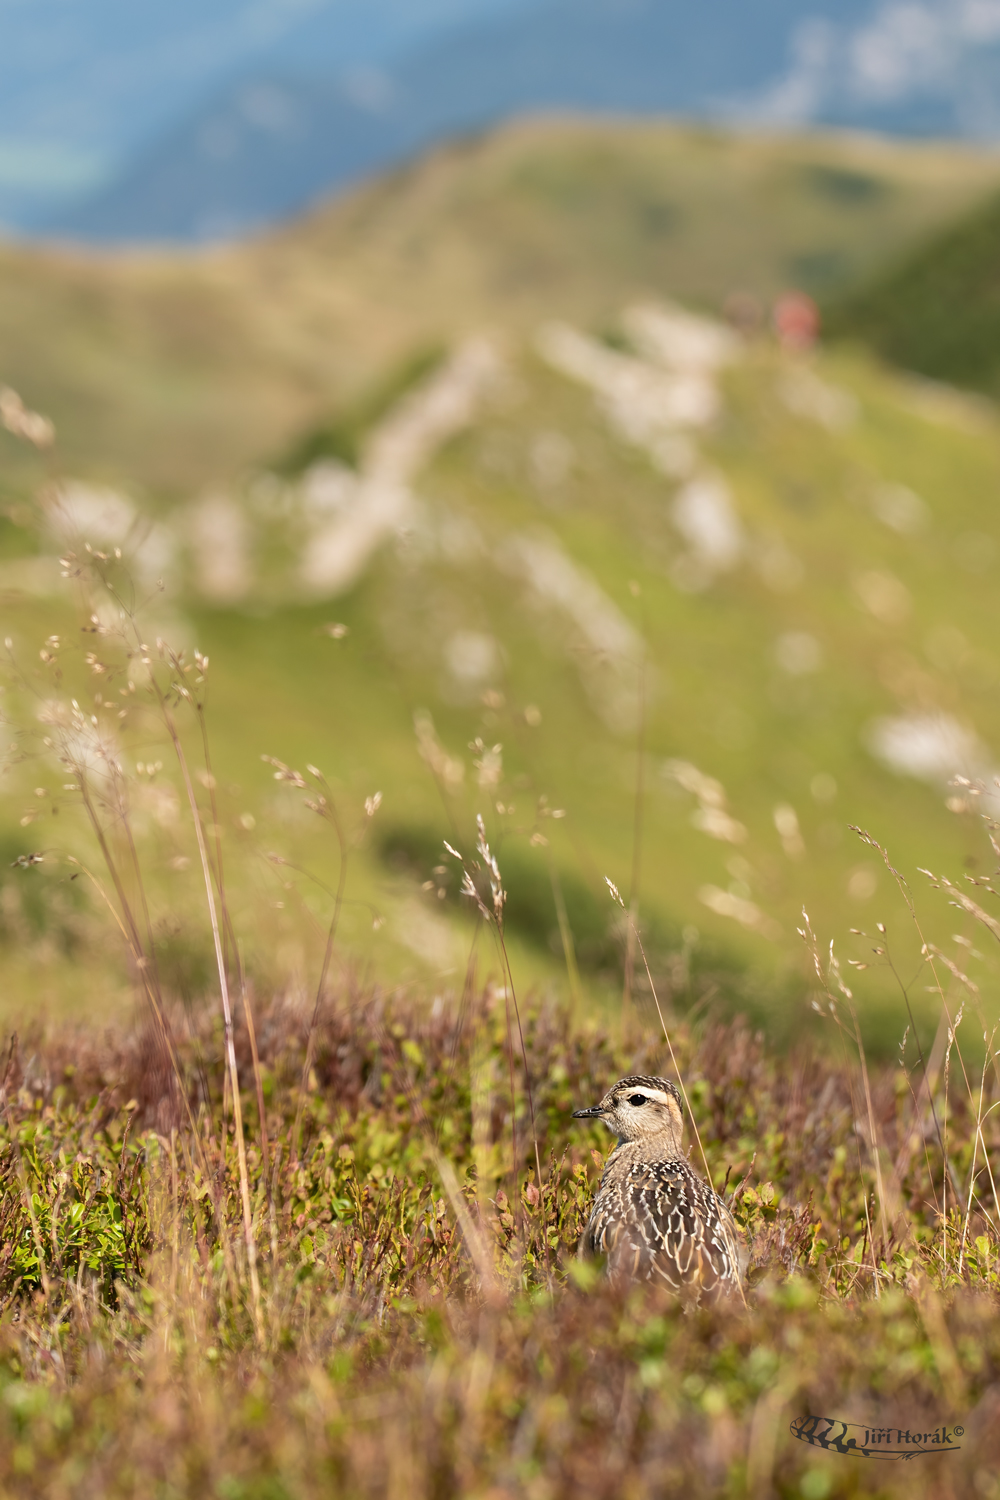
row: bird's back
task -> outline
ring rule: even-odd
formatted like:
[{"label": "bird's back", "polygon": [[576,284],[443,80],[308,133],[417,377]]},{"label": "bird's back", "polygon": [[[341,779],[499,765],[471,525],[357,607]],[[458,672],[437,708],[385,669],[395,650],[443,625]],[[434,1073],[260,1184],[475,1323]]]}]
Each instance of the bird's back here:
[{"label": "bird's back", "polygon": [[739,1290],[741,1254],[737,1228],[725,1203],[685,1160],[673,1156],[651,1158],[641,1142],[621,1143],[608,1159],[583,1244],[590,1253],[606,1256],[609,1275],[616,1279],[661,1281],[678,1293],[696,1300],[710,1300]]}]

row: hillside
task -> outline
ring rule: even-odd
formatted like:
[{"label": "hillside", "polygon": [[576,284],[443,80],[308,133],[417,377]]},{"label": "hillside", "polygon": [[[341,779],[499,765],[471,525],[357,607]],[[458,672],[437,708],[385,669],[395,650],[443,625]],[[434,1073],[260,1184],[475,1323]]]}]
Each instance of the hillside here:
[{"label": "hillside", "polygon": [[[9,434],[0,437],[7,507],[2,584],[9,651],[2,912],[8,996],[107,1013],[131,988],[102,904],[65,861],[95,858],[75,790],[104,734],[126,785],[163,982],[190,1000],[210,981],[211,947],[192,878],[199,856],[181,813],[184,793],[143,672],[102,635],[134,599],[141,636],[207,652],[211,775],[197,785],[228,870],[228,895],[245,968],[260,992],[308,992],[317,979],[339,868],[338,839],[316,822],[290,769],[321,769],[353,847],[336,957],[338,971],[461,987],[473,931],[443,839],[471,858],[479,812],[507,882],[510,959],[519,984],[565,982],[595,1005],[620,992],[622,930],[603,877],[636,899],[662,992],[682,1004],[747,1005],[779,1035],[798,1028],[809,1011],[800,914],[805,904],[821,940],[865,965],[870,946],[849,931],[888,922],[891,954],[907,978],[919,970],[919,940],[888,870],[847,826],[869,828],[917,891],[925,934],[983,977],[970,923],[925,887],[918,865],[957,878],[990,870],[972,795],[947,785],[955,771],[990,783],[999,754],[995,496],[1000,474],[993,407],[889,376],[850,352],[799,355],[678,307],[714,304],[736,285],[768,297],[807,256],[832,245],[841,274],[899,243],[984,179],[985,159],[840,142],[730,140],[642,126],[606,131],[566,124],[515,131],[450,151],[291,230],[222,255],[106,259],[10,252],[2,306],[11,360],[0,376],[57,421],[58,443],[39,457]],[[880,962],[857,977],[869,1032],[893,1047],[902,1031],[895,979]],[[677,227],[664,228],[640,188],[665,182],[669,165]],[[124,837],[116,795],[102,802],[112,839]],[[111,571],[113,610],[91,571]],[[499,962],[481,937],[479,974]]]},{"label": "hillside", "polygon": [[831,336],[864,342],[890,362],[931,377],[997,395],[1000,391],[1000,198],[994,197],[896,259],[863,284],[830,301],[825,319]]},{"label": "hillside", "polygon": [[[888,921],[897,960],[909,972],[920,946],[888,872],[846,825],[870,828],[918,891],[927,936],[945,945],[966,927],[925,889],[918,865],[957,876],[991,868],[971,800],[947,786],[953,772],[991,779],[1000,733],[992,576],[997,542],[991,506],[999,476],[993,417],[889,382],[853,360],[809,364],[719,339],[720,369],[664,371],[655,357],[656,315],[625,312],[619,338],[646,353],[624,354],[560,324],[502,352],[486,341],[461,347],[360,437],[358,472],[329,456],[166,513],[150,532],[127,503],[79,486],[66,488],[41,549],[122,546],[139,599],[162,577],[168,592],[139,612],[142,635],[199,646],[212,660],[207,699],[218,807],[211,818],[229,847],[230,899],[249,970],[262,990],[316,972],[338,864],[336,842],[308,817],[294,784],[277,786],[260,756],[323,770],[350,829],[364,831],[363,800],[382,792],[377,820],[353,860],[341,951],[391,976],[426,972],[459,984],[472,934],[442,840],[473,856],[475,812],[483,813],[510,893],[507,942],[524,985],[565,969],[557,880],[584,993],[613,993],[621,958],[603,876],[637,889],[653,962],[666,993],[751,1006],[780,1035],[801,1011],[800,909],[862,962],[869,951],[848,929]],[[53,559],[6,564],[5,614],[14,643],[6,709],[19,749],[7,769],[8,861],[42,850],[44,868],[7,872],[10,994],[28,985],[57,1000],[73,954],[73,996],[88,992],[86,952],[107,1005],[107,935],[59,903],[67,853],[86,860],[91,843],[32,728],[39,703],[74,694],[116,733],[121,665],[77,625]],[[177,820],[182,798],[161,726],[127,701],[126,765],[164,766],[149,783],[140,769],[133,798],[165,969],[192,994],[210,966],[189,872],[198,855]],[[892,977],[876,971],[858,980],[868,1028],[897,1027]],[[88,589],[79,602],[102,618],[100,595]]]},{"label": "hillside", "polygon": [[[527,329],[546,316],[568,316],[599,327],[631,296],[668,294],[714,310],[736,288],[766,299],[790,283],[819,294],[848,286],[981,198],[1000,180],[1000,163],[987,154],[950,147],[911,147],[853,138],[756,138],[649,123],[544,121],[518,125],[438,151],[283,230],[232,248],[199,253],[97,254],[9,245],[0,250],[0,376],[57,421],[62,464],[73,474],[136,485],[158,502],[176,500],[278,454],[302,430],[366,390],[415,353],[475,326]],[[36,472],[10,444],[3,451],[3,484],[30,491]]]}]

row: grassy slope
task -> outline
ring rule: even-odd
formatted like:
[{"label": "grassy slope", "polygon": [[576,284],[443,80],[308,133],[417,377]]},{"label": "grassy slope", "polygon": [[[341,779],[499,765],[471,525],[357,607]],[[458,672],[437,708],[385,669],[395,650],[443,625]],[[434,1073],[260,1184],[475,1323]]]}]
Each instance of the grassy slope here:
[{"label": "grassy slope", "polygon": [[[489,556],[506,532],[543,525],[646,632],[656,672],[646,736],[643,895],[674,941],[686,923],[754,972],[754,998],[778,1030],[796,1022],[783,1008],[784,983],[802,967],[796,926],[805,901],[825,936],[904,913],[886,875],[845,829],[853,821],[882,836],[909,877],[918,863],[955,872],[982,854],[975,831],[943,809],[941,793],[888,775],[861,746],[871,716],[915,704],[948,709],[998,748],[994,607],[981,575],[966,572],[953,544],[968,533],[991,532],[998,459],[994,426],[932,423],[908,393],[854,357],[821,362],[822,374],[855,393],[861,418],[837,434],[788,413],[775,394],[783,372],[764,346],[727,378],[726,415],[704,452],[729,478],[743,522],[758,537],[781,536],[805,569],[798,588],[777,594],[747,565],[700,595],[681,594],[666,579],[679,545],[668,516],[672,487],[604,428],[588,395],[541,366],[525,339],[540,315],[559,310],[606,329],[630,291],[651,286],[710,302],[738,281],[769,293],[822,245],[841,246],[846,273],[979,192],[996,168],[985,156],[854,143],[734,140],[658,127],[523,126],[448,152],[264,242],[187,261],[124,257],[116,263],[8,252],[36,299],[19,310],[21,353],[5,374],[60,421],[59,463],[71,472],[123,476],[160,511],[195,485],[271,456],[327,401],[403,353],[462,326],[502,322],[515,378],[506,400],[440,456],[419,486],[433,520],[447,512],[473,520],[487,543],[486,558],[413,564],[389,551],[349,597],[301,609],[279,593],[257,612],[188,607],[185,630],[213,658],[209,710],[238,924],[259,981],[309,987],[317,973],[329,903],[318,889],[283,890],[287,873],[260,857],[276,849],[333,880],[336,854],[259,762],[262,753],[321,766],[355,810],[376,787],[384,792],[383,824],[471,841],[472,813],[493,803],[474,791],[469,740],[503,740],[514,816],[491,817],[491,836],[519,878],[545,881],[545,854],[527,845],[534,797],[541,792],[570,816],[547,827],[558,867],[601,903],[603,874],[630,883],[635,741],[611,733],[590,708],[556,617],[532,614]],[[427,968],[455,983],[466,958],[469,923],[448,924],[433,897],[422,906],[412,876],[385,868],[369,845],[356,860],[351,893],[390,916],[374,937],[366,905],[348,907],[342,930],[349,950],[387,979]],[[92,1005],[108,1004],[107,941],[91,967],[23,942],[8,952],[11,1004],[29,991],[55,1004]],[[455,628],[490,631],[506,651],[505,710],[456,701],[441,658]],[[667,756],[682,756],[723,781],[750,840],[737,851],[691,828],[692,802],[660,774]],[[65,799],[57,821],[16,826],[54,772],[31,760],[10,770],[6,817],[10,847],[90,850]],[[145,820],[161,935],[201,926],[190,868],[170,871],[169,859],[193,855],[182,834]],[[467,762],[466,788],[449,815],[415,752],[411,714],[428,706],[446,744]],[[52,631],[75,632],[69,602],[7,594],[4,611],[26,664]],[[910,618],[891,628],[865,615],[850,591],[856,572],[875,566],[899,576],[913,599]],[[872,518],[870,498],[881,480],[912,485],[930,507],[929,531],[903,539]],[[748,892],[783,929],[771,942],[708,912],[697,896],[704,883]],[[544,431],[563,433],[577,453],[573,474],[557,492],[542,493],[531,479],[531,446]],[[809,630],[821,644],[825,665],[816,676],[790,680],[774,666],[775,639],[787,630]],[[513,931],[513,964],[523,980],[559,973],[560,957]],[[771,817],[778,801],[796,806],[808,853],[800,864],[784,856]],[[16,495],[39,471],[1,434],[6,482]],[[129,743],[135,759],[167,758],[159,732],[139,725]],[[684,209],[672,225],[647,207],[666,180]],[[892,179],[885,193],[830,174],[831,164]],[[846,894],[858,866],[869,867],[877,896],[863,903]],[[817,771],[836,777],[836,802],[817,804],[810,789]],[[942,902],[931,931],[942,941],[957,926]],[[888,1005],[891,982],[876,974],[859,982]],[[352,626],[347,641],[333,642],[321,627],[332,618]],[[205,941],[197,937],[188,970],[205,973]],[[4,544],[23,548],[31,530],[10,526]],[[542,709],[538,729],[517,716],[527,703]],[[66,684],[93,695],[93,681],[70,674]],[[16,275],[3,293],[10,327]],[[249,810],[258,822],[252,836],[237,821]]]},{"label": "grassy slope", "polygon": [[[587,399],[546,372],[535,370],[522,405],[500,428],[455,448],[428,478],[427,491],[471,510],[488,535],[492,518],[545,523],[600,580],[625,613],[640,617],[628,589],[633,578],[643,586],[643,619],[658,679],[646,728],[645,891],[653,906],[721,935],[769,970],[798,951],[795,929],[803,902],[837,936],[879,917],[894,924],[895,941],[912,950],[900,931],[903,910],[887,876],[847,831],[849,821],[881,835],[910,879],[918,864],[981,867],[980,835],[944,809],[942,795],[878,769],[861,743],[872,717],[914,704],[941,708],[973,723],[989,745],[1000,742],[995,693],[1000,667],[991,644],[994,607],[990,590],[964,569],[951,550],[958,536],[988,520],[997,475],[996,432],[964,433],[938,427],[907,410],[905,400],[865,365],[843,363],[825,369],[859,397],[863,414],[850,433],[832,435],[782,412],[771,387],[778,372],[766,352],[731,379],[729,415],[708,450],[730,476],[743,521],[761,535],[781,534],[805,570],[800,586],[777,594],[745,567],[699,596],[679,593],[663,577],[677,544],[665,515],[669,489],[644,463],[587,422]],[[485,580],[462,569],[462,622],[494,629],[509,651],[508,694],[514,703],[540,702],[546,717],[531,737],[533,781],[572,813],[559,839],[562,859],[628,884],[634,756],[630,741],[601,731],[547,636],[557,622],[543,619],[531,637]],[[551,424],[581,444],[580,475],[558,509],[516,506],[509,482],[484,481],[475,446],[506,436],[510,451],[523,454],[532,433]],[[661,758],[680,755],[722,780],[751,838],[739,851],[706,838],[690,826],[692,804],[660,775]],[[755,897],[785,928],[776,946],[709,917],[695,895],[704,882],[730,886],[735,868]],[[902,539],[871,516],[869,494],[880,479],[918,487],[934,517],[925,536]],[[857,572],[875,567],[899,576],[912,594],[912,616],[895,627],[871,619],[851,595]],[[789,681],[774,666],[775,641],[788,630],[807,630],[821,642],[825,667],[814,677]],[[781,800],[796,806],[808,853],[800,864],[782,854],[771,816]],[[439,661],[442,626],[424,630],[413,608],[409,655]],[[876,879],[877,899],[858,903],[847,896],[848,876],[864,864]],[[809,789],[819,771],[834,775],[840,791],[832,804],[817,803]],[[932,660],[943,626],[958,630],[953,661]],[[448,741],[457,748],[475,731],[476,712],[460,715]],[[406,582],[394,577],[392,598],[397,610]],[[434,685],[423,672],[423,699],[433,701]],[[932,927],[952,929],[943,907]],[[583,847],[565,843],[574,824]]]},{"label": "grassy slope", "polygon": [[[744,526],[757,537],[781,536],[804,570],[797,586],[776,593],[748,563],[699,594],[683,594],[666,577],[679,547],[667,514],[672,486],[597,420],[590,397],[521,351],[514,395],[444,451],[420,483],[429,525],[462,516],[478,528],[485,550],[477,557],[414,559],[412,549],[388,550],[351,594],[326,604],[261,612],[194,610],[187,628],[211,658],[209,713],[237,925],[260,984],[313,983],[329,904],[318,890],[261,857],[275,849],[333,883],[336,851],[259,761],[262,752],[324,769],[354,821],[365,796],[380,788],[386,797],[376,827],[473,845],[473,813],[482,809],[512,885],[545,889],[547,853],[528,844],[537,794],[569,812],[565,822],[544,824],[558,868],[599,906],[605,873],[629,887],[635,778],[635,738],[613,732],[595,715],[577,674],[579,658],[557,613],[530,608],[492,559],[508,533],[544,527],[646,633],[655,674],[645,735],[642,886],[645,910],[677,948],[684,923],[753,972],[750,997],[779,1033],[802,1013],[784,1010],[784,982],[803,968],[796,928],[803,903],[844,952],[866,959],[869,945],[849,939],[848,928],[888,921],[894,954],[909,976],[919,947],[891,879],[846,827],[855,822],[885,840],[896,863],[922,890],[918,864],[951,873],[984,870],[981,832],[943,807],[943,792],[882,771],[862,744],[872,718],[902,708],[939,708],[972,725],[988,746],[1000,746],[993,597],[982,574],[969,573],[959,538],[991,525],[989,505],[999,478],[995,426],[947,427],[914,410],[910,392],[856,359],[823,359],[819,370],[860,402],[856,425],[835,434],[786,412],[775,392],[788,367],[764,346],[728,377],[726,414],[704,451],[728,475]],[[420,898],[411,874],[380,864],[371,839],[355,861],[350,894],[389,917],[374,935],[368,906],[350,906],[342,930],[347,949],[384,978],[432,970],[454,985],[466,960],[468,921],[449,927],[435,898]],[[693,801],[661,773],[663,760],[679,755],[722,781],[750,838],[737,850],[692,828]],[[443,663],[455,629],[492,633],[505,650],[504,707],[484,707],[474,692],[461,701]],[[201,924],[190,869],[169,874],[169,859],[195,851],[182,831],[150,829],[146,849],[164,932]],[[446,808],[416,752],[411,713],[430,707],[444,744],[466,762],[466,783]],[[925,533],[902,538],[873,517],[870,500],[880,480],[918,486],[932,517]],[[576,445],[576,471],[557,492],[539,492],[530,479],[530,451],[539,431],[559,431]],[[866,568],[900,578],[912,600],[908,617],[891,626],[872,618],[854,597],[853,581]],[[698,897],[705,883],[750,895],[782,928],[778,939],[762,938],[707,910]],[[63,604],[7,598],[22,662],[71,617]],[[902,1031],[893,980],[877,971],[858,978],[869,1024],[891,1040]],[[814,676],[788,678],[775,665],[775,641],[789,630],[810,632],[820,643],[824,664]],[[10,833],[27,847],[87,850],[66,797],[59,816]],[[477,736],[504,743],[506,782],[491,795],[476,789],[468,743]],[[521,981],[559,973],[560,958],[513,924],[511,953]],[[8,808],[16,819],[53,773],[32,760],[10,771]],[[801,862],[785,856],[772,819],[779,801],[796,807],[807,851]],[[920,895],[928,935],[943,943],[964,926],[942,901]],[[170,758],[160,730],[139,720],[128,739],[135,759]],[[32,982],[51,998],[66,982],[60,964],[35,965]],[[818,803],[811,789],[818,772],[836,778],[836,799]],[[848,882],[864,867],[875,895],[852,898]],[[335,642],[322,626],[343,620],[352,633]],[[541,725],[529,727],[520,713],[529,703],[541,708]],[[93,684],[71,675],[63,687],[93,694]],[[258,822],[251,835],[237,821],[249,810]],[[592,975],[584,983],[597,996],[606,983]],[[496,798],[518,810],[497,817]],[[303,900],[317,920],[303,923]]]},{"label": "grassy slope", "polygon": [[[844,286],[978,199],[1000,179],[1000,165],[989,155],[955,148],[899,146],[858,139],[738,137],[665,125],[544,121],[515,126],[436,153],[281,231],[230,249],[195,253],[101,255],[9,245],[0,250],[0,377],[54,417],[61,434],[63,462],[71,471],[145,487],[154,498],[172,499],[278,451],[304,426],[414,349],[483,322],[525,327],[554,312],[601,323],[636,291],[666,292],[715,306],[737,286],[767,297],[791,282],[818,293]],[[31,468],[4,446],[4,487],[31,485]]]},{"label": "grassy slope", "polygon": [[[253,612],[172,600],[176,626],[210,653],[208,708],[232,913],[252,982],[261,1061],[259,1096],[240,1009],[236,1042],[261,1303],[256,1322],[218,1007],[171,1011],[179,1081],[198,1122],[190,1127],[150,1026],[38,1026],[5,1053],[0,1148],[0,1489],[12,1496],[198,1496],[266,1500],[336,1493],[505,1496],[804,1495],[997,1493],[996,1219],[976,1143],[998,1147],[989,1074],[980,1100],[966,1023],[947,1071],[936,1048],[925,1092],[912,1034],[905,1054],[862,1075],[847,1046],[770,1053],[743,1023],[715,1025],[702,1006],[695,1028],[671,1016],[674,1047],[716,1185],[755,1173],[733,1207],[751,1248],[749,1308],[685,1312],[654,1286],[617,1293],[574,1258],[608,1137],[568,1116],[622,1073],[673,1068],[647,1015],[595,1024],[549,996],[521,1003],[543,1178],[534,1183],[521,1052],[498,985],[456,994],[470,931],[375,858],[371,834],[358,855],[349,894],[377,901],[389,920],[374,936],[365,907],[345,908],[343,949],[368,965],[372,985],[335,978],[309,1052],[305,1037],[330,901],[266,853],[276,849],[334,879],[337,861],[293,791],[272,781],[260,753],[325,769],[355,829],[365,793],[386,792],[377,820],[471,841],[472,812],[484,808],[515,898],[545,855],[518,832],[540,790],[570,815],[544,825],[569,893],[573,877],[596,902],[605,870],[628,884],[636,746],[593,714],[558,616],[532,610],[491,559],[504,534],[543,525],[646,632],[655,673],[646,737],[644,911],[696,925],[758,974],[757,1001],[776,1007],[803,899],[823,936],[886,917],[895,953],[904,914],[884,873],[866,904],[848,898],[849,819],[884,834],[901,869],[982,861],[981,829],[944,811],[941,792],[889,777],[860,746],[865,722],[896,704],[945,707],[1000,747],[995,616],[984,541],[999,477],[996,418],[956,406],[951,423],[928,420],[926,396],[852,356],[820,357],[817,370],[859,401],[857,422],[835,433],[790,414],[777,392],[790,370],[764,345],[727,377],[725,415],[702,449],[729,479],[744,526],[759,538],[781,536],[804,570],[798,585],[776,593],[749,563],[694,596],[667,581],[679,544],[668,518],[671,486],[608,432],[590,397],[541,366],[525,338],[538,312],[511,320],[507,395],[423,475],[416,544],[456,517],[477,526],[483,550],[387,549],[353,592],[326,605],[297,606],[276,562]],[[94,677],[80,656],[115,657],[107,639],[78,633],[91,605],[68,588],[39,598],[7,588],[2,610],[24,678],[8,672],[2,707],[7,745],[0,890],[5,1010],[23,1016],[31,999],[104,1021],[132,986],[114,929],[53,854],[95,855],[63,778],[32,734],[45,699],[70,696],[111,720],[122,678]],[[94,315],[85,367],[104,349],[90,424],[74,393],[81,365],[62,367],[66,447],[52,465],[127,478],[168,516],[172,497],[282,445],[318,402],[314,365],[292,398],[276,337],[199,368],[197,318],[172,365],[158,335],[124,340],[106,305]],[[199,1001],[214,988],[188,819],[155,815],[175,777],[156,716],[132,709],[122,753],[166,990]],[[736,877],[784,927],[778,942],[750,936],[699,906],[697,886],[730,881],[733,850],[698,833],[659,765],[680,754],[722,780],[750,833]],[[794,1441],[787,1424],[810,1413],[922,1431],[964,1427],[961,1453],[877,1466]],[[441,652],[456,627],[494,632],[505,650],[504,705],[457,700]],[[422,704],[468,771],[448,810],[414,752],[410,712]],[[870,501],[883,479],[913,485],[929,508],[928,530],[903,538],[876,521]],[[852,576],[875,566],[904,580],[910,616],[882,625],[853,602]],[[504,816],[471,789],[469,739],[505,742]],[[808,629],[824,651],[818,674],[789,680],[773,664],[777,634]],[[562,484],[540,488],[531,475],[537,436],[558,431],[577,458]],[[393,330],[390,307],[367,355],[372,368],[428,333],[417,313]],[[796,863],[782,853],[770,816],[779,798],[797,806],[808,853]],[[511,958],[518,984],[557,973],[557,960],[514,930]],[[973,931],[938,898],[920,896],[929,936]],[[606,327],[632,284],[624,279],[573,312]],[[39,544],[28,514],[2,533],[6,562]],[[5,481],[19,506],[33,474],[8,443]],[[816,804],[809,788],[818,769],[837,777],[835,802]],[[163,420],[169,390],[189,401],[187,425]],[[53,632],[65,638],[58,670],[37,657]],[[887,986],[869,988],[859,981],[864,1025]],[[44,848],[44,865],[11,871],[12,858]],[[805,1006],[770,1019],[798,1034]],[[168,762],[150,789],[135,763]],[[897,1001],[884,1026],[894,1044],[904,1021]]]},{"label": "grassy slope", "polygon": [[1000,201],[995,196],[915,249],[908,252],[861,286],[831,301],[827,319],[832,335],[862,341],[890,361],[934,378],[978,389],[995,396],[1000,388],[1000,359],[997,352],[1000,335],[1000,296],[998,292],[997,259],[1000,242]]}]

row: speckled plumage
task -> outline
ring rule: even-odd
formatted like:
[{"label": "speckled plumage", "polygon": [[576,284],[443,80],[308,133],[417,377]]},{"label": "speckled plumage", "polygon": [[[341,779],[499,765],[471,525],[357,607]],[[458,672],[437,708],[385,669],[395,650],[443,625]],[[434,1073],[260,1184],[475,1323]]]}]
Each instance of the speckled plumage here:
[{"label": "speckled plumage", "polygon": [[738,1231],[726,1204],[681,1155],[682,1115],[677,1087],[662,1078],[633,1075],[617,1081],[597,1107],[576,1112],[577,1117],[602,1119],[618,1136],[618,1144],[607,1159],[580,1253],[606,1256],[608,1274],[614,1279],[661,1281],[688,1300],[712,1300],[740,1292],[742,1253]]}]

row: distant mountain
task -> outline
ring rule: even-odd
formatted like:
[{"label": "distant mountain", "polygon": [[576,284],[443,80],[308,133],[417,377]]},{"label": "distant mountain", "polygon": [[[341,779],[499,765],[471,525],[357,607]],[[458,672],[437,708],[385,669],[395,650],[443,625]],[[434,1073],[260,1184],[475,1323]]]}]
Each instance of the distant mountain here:
[{"label": "distant mountain", "polygon": [[176,0],[170,5],[137,4],[134,0],[35,0],[0,0],[0,222],[24,227],[80,196],[82,191],[115,175],[237,77],[268,69],[349,71],[380,66],[450,27],[528,4],[533,0],[207,0]]},{"label": "distant mountain", "polygon": [[399,163],[441,137],[476,130],[521,111],[564,110],[658,113],[781,126],[824,124],[901,134],[1000,139],[1000,0],[756,0],[718,0],[697,8],[682,0],[496,0],[479,0],[466,25],[440,26],[436,39],[387,59],[345,69],[328,67],[331,16],[318,0],[317,16],[268,54],[269,66],[246,71],[75,208],[36,222],[36,228],[96,240],[209,240],[233,236],[275,221],[377,169]]},{"label": "distant mountain", "polygon": [[[523,110],[558,109],[713,116],[751,113],[795,61],[793,42],[804,0],[715,0],[710,9],[694,9],[684,0],[544,0],[524,10],[466,26],[384,70],[369,69],[338,76],[283,70],[245,78],[139,158],[119,179],[75,212],[51,221],[50,230],[99,239],[210,239],[233,235],[274,220],[381,167],[398,162],[445,135],[476,129]],[[844,23],[867,15],[871,0],[820,0],[809,9]]]}]

